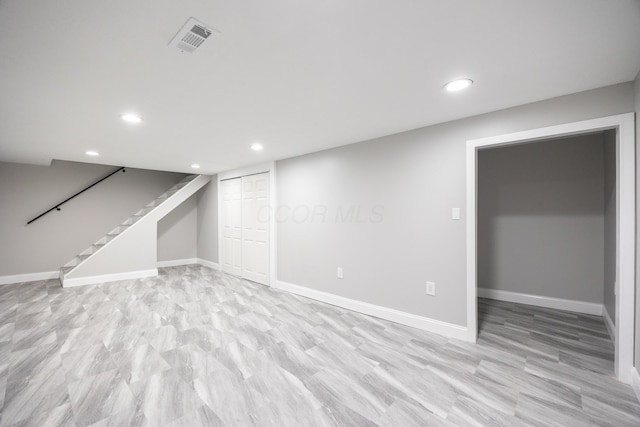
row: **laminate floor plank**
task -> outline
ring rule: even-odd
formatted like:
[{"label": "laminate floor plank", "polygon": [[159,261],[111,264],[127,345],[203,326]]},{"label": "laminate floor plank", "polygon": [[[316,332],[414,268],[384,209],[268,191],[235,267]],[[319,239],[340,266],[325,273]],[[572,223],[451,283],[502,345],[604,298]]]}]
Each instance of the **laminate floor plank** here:
[{"label": "laminate floor plank", "polygon": [[640,426],[640,405],[632,389],[614,378],[614,347],[601,317],[485,299],[478,300],[480,330],[477,344],[466,343],[279,291],[197,265],[163,268],[157,277],[64,289],[54,280],[0,286],[0,426],[173,426],[396,426]]}]

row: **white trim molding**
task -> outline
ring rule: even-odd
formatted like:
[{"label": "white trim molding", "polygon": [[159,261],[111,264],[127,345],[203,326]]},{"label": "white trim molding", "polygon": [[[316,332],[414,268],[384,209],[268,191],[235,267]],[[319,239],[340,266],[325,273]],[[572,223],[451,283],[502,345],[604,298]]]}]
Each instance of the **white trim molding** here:
[{"label": "white trim molding", "polygon": [[281,281],[277,281],[277,286],[272,287],[298,295],[343,308],[400,324],[435,333],[451,338],[462,340],[467,340],[468,336],[466,327],[436,320],[401,311],[356,300],[320,291],[306,287]]},{"label": "white trim molding", "polygon": [[0,276],[0,285],[11,284],[44,280],[58,279],[60,273],[59,270],[57,271],[34,273],[11,275]]},{"label": "white trim molding", "polygon": [[530,305],[541,307],[556,309],[592,315],[602,316],[604,308],[602,304],[550,297],[507,291],[485,288],[478,288],[477,292],[478,297]]},{"label": "white trim molding", "polygon": [[269,254],[269,261],[270,263],[269,268],[270,272],[269,281],[269,286],[274,286],[277,282],[277,226],[275,213],[278,206],[277,183],[277,176],[276,163],[271,161],[270,166],[270,174],[269,178],[270,190],[269,197],[270,211],[271,213],[269,221],[269,239],[270,243]]},{"label": "white trim molding", "polygon": [[637,369],[635,368],[631,368],[631,375],[630,373],[631,381],[631,385],[634,391],[639,402],[640,402],[640,374],[639,374]]},{"label": "white trim molding", "polygon": [[477,157],[480,149],[553,139],[613,129],[617,130],[616,155],[617,232],[616,245],[617,261],[616,280],[619,285],[616,301],[616,314],[615,367],[617,379],[630,384],[633,367],[635,314],[635,220],[636,216],[635,181],[635,112],[623,114],[484,138],[467,141],[466,154],[466,171],[467,175],[466,192],[467,224],[466,242],[467,264],[467,329],[469,333],[469,340],[475,342],[477,338],[477,174]]},{"label": "white trim molding", "polygon": [[220,271],[221,269],[219,264],[215,262],[199,258],[197,258],[197,264],[211,268],[215,270]]},{"label": "white trim molding", "polygon": [[603,304],[603,309],[602,309],[604,321],[607,328],[607,330],[611,338],[613,343],[615,344],[616,338],[616,328],[614,323],[608,311],[604,305]]},{"label": "white trim molding", "polygon": [[199,263],[197,258],[191,258],[187,259],[182,259],[163,261],[158,261],[157,263],[157,267],[160,268],[179,266],[186,265],[197,264]]},{"label": "white trim molding", "polygon": [[65,278],[63,286],[64,288],[87,285],[103,283],[124,280],[129,280],[150,277],[155,277],[159,274],[157,269],[151,269],[145,270],[119,273],[92,276],[77,278]]}]

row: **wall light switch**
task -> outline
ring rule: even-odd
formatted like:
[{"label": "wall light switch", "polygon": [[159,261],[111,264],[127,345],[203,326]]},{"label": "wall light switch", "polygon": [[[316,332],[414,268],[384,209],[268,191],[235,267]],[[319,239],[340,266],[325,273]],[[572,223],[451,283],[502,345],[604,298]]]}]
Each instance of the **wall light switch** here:
[{"label": "wall light switch", "polygon": [[338,267],[337,270],[337,278],[342,279],[343,277],[343,269],[342,267]]},{"label": "wall light switch", "polygon": [[426,281],[426,294],[428,295],[435,296],[436,290],[436,286],[435,282]]},{"label": "wall light switch", "polygon": [[452,208],[451,217],[452,220],[460,220],[460,208]]}]

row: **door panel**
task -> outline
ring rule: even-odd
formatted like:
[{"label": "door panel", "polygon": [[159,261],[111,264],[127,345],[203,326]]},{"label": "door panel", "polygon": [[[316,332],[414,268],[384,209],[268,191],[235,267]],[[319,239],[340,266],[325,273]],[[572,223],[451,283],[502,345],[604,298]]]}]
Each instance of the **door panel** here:
[{"label": "door panel", "polygon": [[268,213],[269,203],[269,173],[260,174],[242,177],[242,277],[263,284],[269,284],[269,217]]},{"label": "door panel", "polygon": [[222,201],[222,237],[223,241],[222,248],[222,271],[238,276],[242,276],[242,249],[241,245],[242,239],[242,224],[241,177],[236,179],[226,180],[221,182]]}]

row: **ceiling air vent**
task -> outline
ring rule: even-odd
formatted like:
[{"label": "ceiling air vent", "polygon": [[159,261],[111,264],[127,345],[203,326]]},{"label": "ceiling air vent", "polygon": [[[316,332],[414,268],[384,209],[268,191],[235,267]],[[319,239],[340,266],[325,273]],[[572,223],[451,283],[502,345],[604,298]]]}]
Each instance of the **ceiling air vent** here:
[{"label": "ceiling air vent", "polygon": [[171,41],[168,45],[174,46],[184,52],[192,53],[198,48],[210,37],[219,34],[218,31],[191,17]]}]

